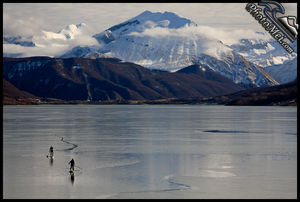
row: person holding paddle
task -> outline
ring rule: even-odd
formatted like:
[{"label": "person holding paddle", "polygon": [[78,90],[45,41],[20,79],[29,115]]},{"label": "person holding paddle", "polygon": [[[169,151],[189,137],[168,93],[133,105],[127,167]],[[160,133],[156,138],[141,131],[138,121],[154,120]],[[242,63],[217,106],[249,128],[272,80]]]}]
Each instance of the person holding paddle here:
[{"label": "person holding paddle", "polygon": [[73,158],[72,158],[70,162],[67,164],[70,164],[70,172],[74,172],[74,170],[75,162]]}]

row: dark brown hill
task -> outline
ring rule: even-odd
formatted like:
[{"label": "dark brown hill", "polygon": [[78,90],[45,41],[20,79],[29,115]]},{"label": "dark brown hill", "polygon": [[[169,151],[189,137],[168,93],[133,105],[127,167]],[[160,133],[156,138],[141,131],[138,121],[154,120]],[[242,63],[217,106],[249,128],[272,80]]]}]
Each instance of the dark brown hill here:
[{"label": "dark brown hill", "polygon": [[37,97],[27,92],[19,90],[13,85],[9,82],[7,80],[3,79],[3,104],[16,104],[27,103],[29,104],[34,103],[37,98]]},{"label": "dark brown hill", "polygon": [[250,89],[234,93],[227,96],[226,97],[228,98],[227,105],[252,105],[256,106],[263,105],[296,105],[297,103],[297,83],[298,85],[297,78],[295,81],[288,83],[276,86],[264,87]]},{"label": "dark brown hill", "polygon": [[138,102],[135,104],[210,104],[217,105],[215,104],[224,105],[232,105],[243,106],[241,105],[250,106],[269,106],[267,105],[276,106],[296,106],[298,97],[297,96],[297,80],[286,84],[268,87],[262,87],[244,90],[234,93],[226,95],[212,97],[198,98],[183,98],[181,99],[177,98],[157,100]]},{"label": "dark brown hill", "polygon": [[[242,88],[222,76],[212,72],[208,72],[204,74],[189,72],[177,72],[173,73],[152,71],[141,66],[131,63],[124,63],[117,59],[105,58],[98,59],[76,58],[71,58],[63,59],[44,57],[32,57],[28,58],[3,58],[3,78],[9,81],[19,89],[30,93],[38,97],[51,98],[55,98],[65,100],[90,100],[94,101],[103,100],[149,100],[171,98],[181,98],[208,97],[227,94],[242,90]],[[187,70],[192,67],[188,67]]]}]

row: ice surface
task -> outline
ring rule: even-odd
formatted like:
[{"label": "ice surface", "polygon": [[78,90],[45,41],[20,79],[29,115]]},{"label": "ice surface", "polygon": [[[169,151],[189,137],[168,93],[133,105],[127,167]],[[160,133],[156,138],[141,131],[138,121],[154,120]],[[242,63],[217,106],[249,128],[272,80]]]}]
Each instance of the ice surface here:
[{"label": "ice surface", "polygon": [[[3,106],[3,198],[10,198],[173,198],[297,198],[297,107],[240,107],[173,105],[149,105],[143,106],[111,105],[107,106],[85,105],[64,105],[48,106]],[[75,159],[75,175],[72,179],[68,172],[70,159]],[[54,161],[46,158],[51,144],[54,148]]]}]

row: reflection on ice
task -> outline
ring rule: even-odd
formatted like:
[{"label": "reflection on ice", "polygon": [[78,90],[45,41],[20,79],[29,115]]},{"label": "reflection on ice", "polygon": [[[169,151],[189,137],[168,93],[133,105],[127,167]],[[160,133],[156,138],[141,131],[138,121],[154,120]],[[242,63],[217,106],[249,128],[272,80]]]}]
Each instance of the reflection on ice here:
[{"label": "reflection on ice", "polygon": [[70,174],[70,179],[73,186],[75,180],[75,176],[74,173],[72,174]]},{"label": "reflection on ice", "polygon": [[227,133],[231,134],[238,133],[250,133],[247,131],[242,131],[228,130],[206,130],[202,132],[216,133]]}]

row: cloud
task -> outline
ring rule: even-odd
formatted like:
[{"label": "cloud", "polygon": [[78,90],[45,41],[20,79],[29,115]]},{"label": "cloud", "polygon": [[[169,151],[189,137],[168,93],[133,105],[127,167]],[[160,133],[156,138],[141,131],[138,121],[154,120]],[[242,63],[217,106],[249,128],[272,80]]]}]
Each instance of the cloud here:
[{"label": "cloud", "polygon": [[[3,3],[3,34],[24,34],[29,35],[42,30],[55,31],[59,31],[69,24],[85,23],[89,25],[91,31],[95,34],[103,31],[114,25],[121,23],[134,17],[146,10],[153,12],[162,12],[166,11],[173,12],[183,17],[190,19],[199,25],[203,26],[217,27],[220,29],[235,29],[241,27],[258,31],[264,30],[261,27],[245,9],[246,3],[150,3],[64,3]],[[297,16],[297,3],[283,3],[287,14]]]},{"label": "cloud", "polygon": [[227,29],[221,30],[217,28],[213,27],[204,26],[200,26],[199,28],[198,26],[198,33],[207,37],[213,39],[221,40],[224,43],[228,45],[240,43],[239,42],[240,39],[245,39],[261,40],[259,39],[265,40],[269,40],[272,38],[267,34],[258,34],[255,30],[249,29],[241,29],[229,30]]},{"label": "cloud", "polygon": [[26,47],[18,45],[12,44],[3,44],[3,52],[6,54],[22,54],[19,56],[23,57],[38,56],[47,56],[54,57],[55,55],[64,53],[64,51],[68,49],[68,46],[66,45],[53,44],[52,46],[46,47],[48,48],[38,46],[34,47]]},{"label": "cloud", "polygon": [[[249,29],[247,30],[243,29],[235,30],[221,30],[217,28],[206,26],[188,26],[177,29],[172,29],[157,26],[154,22],[147,21],[145,26],[140,24],[142,32],[133,32],[128,35],[139,37],[149,36],[148,37],[168,38],[168,40],[176,40],[187,39],[201,41],[201,45],[200,49],[207,50],[215,46],[217,41],[221,41],[225,44],[229,45],[239,43],[239,40],[243,38],[259,40],[260,39],[270,39],[269,35],[264,35],[258,34],[254,31]],[[87,25],[83,24],[78,29],[76,25],[70,25],[64,28],[62,31],[58,32],[41,31],[40,33],[33,36],[32,41],[37,45],[34,47],[24,47],[19,45],[3,44],[3,52],[11,54],[21,54],[22,57],[37,56],[35,55],[44,56],[49,56],[56,57],[61,55],[76,46],[96,46],[100,49],[100,45],[95,38],[94,39]]]},{"label": "cloud", "polygon": [[100,46],[96,39],[92,37],[92,34],[88,31],[87,26],[83,24],[82,27],[77,28],[76,25],[70,25],[68,26],[60,32],[57,33],[53,32],[43,31],[33,36],[32,41],[37,46],[33,47],[26,47],[18,45],[12,44],[3,44],[3,52],[11,54],[21,54],[22,57],[37,56],[37,55],[42,56],[53,56],[51,57],[59,56],[76,46]]},{"label": "cloud", "polygon": [[3,16],[3,36],[19,36],[26,37],[34,35],[39,32],[41,31],[40,28],[41,25],[45,23],[45,21],[41,18],[28,17],[20,18],[15,18],[6,13],[4,13]]},{"label": "cloud", "polygon": [[[4,33],[13,32],[21,34],[23,28],[25,33],[36,32],[38,30],[44,30],[59,31],[66,25],[71,24],[84,23],[88,24],[95,34],[103,31],[114,25],[121,23],[134,17],[146,10],[153,12],[162,12],[166,11],[173,12],[183,17],[190,19],[199,25],[203,25],[213,27],[234,29],[242,27],[259,31],[260,26],[245,10],[246,3],[150,3],[65,3],[5,3],[3,7],[3,13]],[[297,15],[297,4],[285,3],[286,13],[290,14]]]},{"label": "cloud", "polygon": [[[246,3],[146,3],[3,3],[3,36],[21,36],[23,37],[34,36],[32,40],[38,45],[35,47],[23,47],[16,45],[11,45],[3,44],[3,52],[22,52],[26,56],[43,54],[55,56],[77,45],[97,45],[96,40],[90,36],[101,32],[110,27],[128,20],[146,10],[153,12],[162,12],[166,11],[173,12],[183,17],[190,19],[199,25],[197,28],[185,28],[174,31],[163,28],[158,28],[146,29],[142,34],[152,36],[171,36],[184,37],[185,34],[189,37],[203,37],[209,39],[217,39],[226,44],[236,43],[240,38],[249,38],[264,37],[256,35],[255,31],[261,31],[265,32],[260,24],[250,15],[246,12],[245,7]],[[69,24],[77,24],[84,23],[90,26],[85,26],[85,31],[76,36],[76,40],[63,38],[59,35],[55,38],[55,34]],[[297,15],[297,3],[285,3],[286,14]],[[151,27],[153,25],[147,24]]]},{"label": "cloud", "polygon": [[251,39],[260,40],[258,39],[268,40],[272,38],[268,35],[257,34],[256,31],[250,29],[222,30],[214,27],[204,26],[187,26],[182,28],[176,29],[172,29],[161,27],[153,27],[146,29],[142,32],[133,32],[128,35],[144,37],[142,36],[157,37],[179,37],[206,41],[211,40],[217,41],[219,40],[228,45],[239,43],[239,40],[244,38]]},{"label": "cloud", "polygon": [[75,25],[73,24],[69,25],[63,29],[59,32],[42,31],[40,34],[33,37],[33,41],[35,44],[48,45],[46,46],[53,44],[66,44],[74,46],[75,45],[86,45],[90,46],[94,45],[98,45],[98,43],[96,39],[92,37],[92,33],[90,33],[90,32],[87,25],[83,23]]}]

